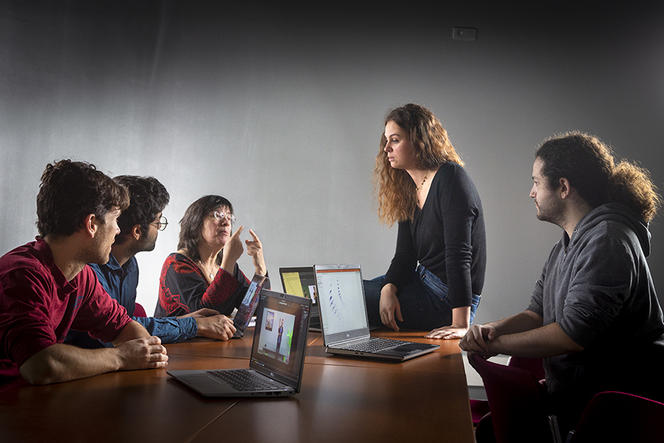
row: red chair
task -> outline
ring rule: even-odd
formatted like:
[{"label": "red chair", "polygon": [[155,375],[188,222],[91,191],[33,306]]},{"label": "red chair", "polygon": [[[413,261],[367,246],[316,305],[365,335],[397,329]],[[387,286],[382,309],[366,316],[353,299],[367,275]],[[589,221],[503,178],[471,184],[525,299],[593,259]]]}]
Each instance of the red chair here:
[{"label": "red chair", "polygon": [[520,368],[529,371],[536,379],[541,380],[545,378],[545,374],[542,359],[540,358],[529,358],[512,356],[509,360],[508,366]]},{"label": "red chair", "polygon": [[604,391],[595,395],[586,407],[579,422],[574,431],[570,432],[567,441],[571,443],[598,442],[625,442],[654,443],[664,441],[661,427],[664,422],[664,403],[647,398],[627,393],[615,391]]},{"label": "red chair", "polygon": [[[545,406],[544,388],[539,382],[542,370],[536,374],[527,369],[514,366],[520,363],[533,367],[538,371],[538,365],[530,359],[525,360],[519,359],[509,366],[489,362],[477,354],[469,353],[468,358],[470,363],[482,377],[487,395],[493,432],[493,436],[498,443],[556,441],[556,430],[551,428],[551,422]],[[478,431],[485,428],[480,421]],[[481,437],[477,435],[479,443]]]},{"label": "red chair", "polygon": [[[507,366],[520,368],[528,371],[532,373],[534,377],[540,380],[545,378],[544,370],[541,359],[535,358],[511,357]],[[488,401],[471,399],[470,405],[473,424],[476,428],[484,416],[490,412]]]},{"label": "red chair", "polygon": [[142,305],[136,302],[135,305],[134,312],[133,316],[138,317],[147,317],[147,314],[145,310]]},{"label": "red chair", "polygon": [[490,413],[490,409],[489,406],[488,401],[482,400],[470,399],[470,406],[473,425],[477,426],[480,422],[486,415]]}]

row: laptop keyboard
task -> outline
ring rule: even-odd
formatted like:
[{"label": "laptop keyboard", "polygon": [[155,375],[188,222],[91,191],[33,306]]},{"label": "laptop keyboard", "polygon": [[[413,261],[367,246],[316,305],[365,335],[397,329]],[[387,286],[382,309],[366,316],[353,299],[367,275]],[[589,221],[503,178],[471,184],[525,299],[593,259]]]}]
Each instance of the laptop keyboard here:
[{"label": "laptop keyboard", "polygon": [[263,390],[284,389],[283,385],[259,374],[245,370],[239,369],[241,370],[216,370],[208,371],[209,374],[219,378],[233,387],[236,391],[258,391]]},{"label": "laptop keyboard", "polygon": [[367,341],[360,342],[335,346],[336,348],[350,350],[355,351],[368,352],[373,353],[392,348],[405,344],[405,342],[403,341],[388,339],[377,338],[373,338]]}]

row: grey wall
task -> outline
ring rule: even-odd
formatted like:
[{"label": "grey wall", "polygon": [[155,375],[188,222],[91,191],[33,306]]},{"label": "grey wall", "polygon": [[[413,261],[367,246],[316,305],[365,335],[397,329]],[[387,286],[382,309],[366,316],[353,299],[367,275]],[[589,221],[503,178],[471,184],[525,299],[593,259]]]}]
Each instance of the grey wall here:
[{"label": "grey wall", "polygon": [[[278,266],[333,262],[361,263],[366,277],[385,272],[393,252],[397,229],[378,224],[371,175],[384,115],[390,108],[412,101],[429,107],[442,120],[479,190],[487,216],[488,268],[479,321],[487,321],[522,309],[553,243],[561,236],[558,227],[537,221],[528,195],[534,148],[547,136],[570,129],[589,130],[613,145],[618,157],[628,157],[649,168],[657,185],[664,189],[664,171],[660,135],[664,114],[664,9],[654,5],[607,6],[597,3],[537,2],[538,6],[487,6],[476,1],[455,7],[414,2],[405,5],[336,3],[314,11],[306,7],[250,5],[229,7],[214,3],[125,1],[107,2],[2,2],[0,12],[0,183],[0,254],[35,237],[35,198],[44,164],[63,157],[90,161],[109,174],[156,175],[173,196],[165,214],[171,222],[153,252],[139,254],[141,273],[138,299],[151,313],[156,303],[158,274],[165,256],[176,248],[179,219],[191,201],[207,193],[223,194],[233,202],[241,223],[254,229],[262,238],[271,276],[278,276]],[[661,294],[664,232],[662,215],[652,223],[653,247],[650,263]],[[451,26],[477,26],[480,38],[475,42],[451,41]],[[252,269],[245,256],[240,266]]]}]

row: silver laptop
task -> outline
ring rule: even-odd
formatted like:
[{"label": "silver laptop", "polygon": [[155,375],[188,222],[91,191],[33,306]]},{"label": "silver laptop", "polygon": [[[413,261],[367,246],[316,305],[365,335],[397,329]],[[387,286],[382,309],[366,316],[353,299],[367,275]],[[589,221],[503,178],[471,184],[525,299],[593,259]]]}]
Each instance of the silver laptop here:
[{"label": "silver laptop", "polygon": [[257,318],[251,353],[250,369],[186,370],[170,370],[166,372],[172,377],[202,395],[208,397],[258,397],[287,396],[299,392],[304,362],[311,302],[307,299],[267,290],[261,290]]},{"label": "silver laptop", "polygon": [[232,338],[240,338],[244,336],[245,331],[249,324],[252,316],[253,316],[257,307],[262,286],[267,277],[255,274],[233,320],[236,331]]},{"label": "silver laptop", "polygon": [[312,331],[321,332],[320,317],[319,308],[317,303],[316,284],[314,273],[313,266],[305,266],[303,267],[280,267],[279,270],[283,291],[286,293],[311,299],[312,303],[311,318],[309,329]]},{"label": "silver laptop", "polygon": [[315,265],[314,269],[318,292],[323,334],[326,351],[333,354],[348,355],[402,361],[410,359],[431,352],[440,347],[437,345],[380,338],[372,338],[370,335],[360,267],[356,265]]}]

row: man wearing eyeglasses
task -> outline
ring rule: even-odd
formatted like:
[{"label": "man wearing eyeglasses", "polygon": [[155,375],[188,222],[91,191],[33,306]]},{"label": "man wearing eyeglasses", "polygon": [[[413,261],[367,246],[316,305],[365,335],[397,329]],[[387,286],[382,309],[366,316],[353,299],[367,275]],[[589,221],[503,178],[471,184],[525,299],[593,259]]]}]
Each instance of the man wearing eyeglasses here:
[{"label": "man wearing eyeglasses", "polygon": [[[163,185],[155,178],[124,175],[113,178],[115,182],[124,186],[130,192],[130,206],[118,217],[118,225],[121,231],[113,244],[109,260],[105,265],[90,264],[102,285],[112,298],[127,309],[128,314],[147,329],[150,334],[159,337],[163,343],[179,342],[199,336],[223,340],[229,340],[235,331],[232,320],[212,309],[202,309],[183,316],[158,318],[147,317],[142,307],[136,304],[136,300],[139,270],[135,255],[139,252],[154,250],[159,231],[165,230],[168,222],[162,213],[170,198],[169,194]],[[86,332],[70,331],[65,342],[81,347],[96,348],[111,345],[91,338]]]}]

